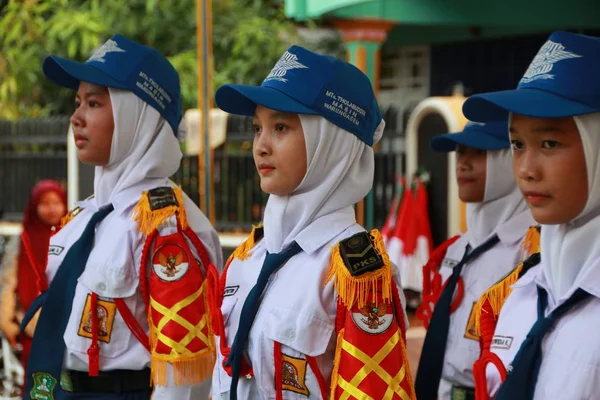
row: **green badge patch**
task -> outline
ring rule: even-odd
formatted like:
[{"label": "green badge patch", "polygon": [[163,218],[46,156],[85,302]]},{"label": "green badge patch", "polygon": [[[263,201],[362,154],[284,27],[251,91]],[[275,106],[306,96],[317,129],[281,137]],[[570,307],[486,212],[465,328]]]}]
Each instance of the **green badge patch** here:
[{"label": "green badge patch", "polygon": [[360,232],[340,242],[339,247],[341,257],[352,276],[357,276],[381,268],[384,264],[382,257],[376,250],[370,235],[368,232]]},{"label": "green badge patch", "polygon": [[33,387],[30,393],[31,399],[46,400],[54,400],[54,390],[57,384],[57,380],[49,374],[44,372],[37,372],[32,375],[34,380]]}]

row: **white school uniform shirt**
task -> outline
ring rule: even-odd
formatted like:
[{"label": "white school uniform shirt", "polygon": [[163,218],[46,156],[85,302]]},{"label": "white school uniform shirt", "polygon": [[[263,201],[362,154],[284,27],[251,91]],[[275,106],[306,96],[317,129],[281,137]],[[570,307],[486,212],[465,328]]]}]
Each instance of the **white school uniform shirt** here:
[{"label": "white school uniform shirt", "polygon": [[[557,300],[550,290],[550,286],[544,272],[543,257],[541,263],[530,270],[512,286],[512,291],[501,310],[494,334],[495,343],[491,345],[491,351],[498,355],[507,370],[537,318],[537,285],[549,292],[546,316],[569,298],[578,287],[590,292],[592,296],[578,304],[561,317],[545,336],[542,343],[542,359],[534,396],[534,400],[558,399],[573,400],[585,400],[598,399],[600,395],[600,342],[598,335],[600,308],[600,260],[595,261],[597,265],[580,276],[570,290]],[[489,395],[493,398],[497,393],[501,384],[500,375],[495,367],[488,365],[486,372]]]},{"label": "white school uniform shirt", "polygon": [[[330,267],[331,248],[342,240],[365,230],[354,222],[353,210],[350,208],[331,213],[313,222],[296,240],[302,250],[270,277],[250,333],[245,354],[254,371],[254,378],[240,377],[238,387],[238,399],[266,400],[275,399],[274,342],[280,342],[283,355],[303,359],[307,355],[315,358],[327,385],[326,392],[330,393],[330,380],[336,347],[335,324],[337,297],[332,282],[325,283]],[[226,292],[221,309],[223,316],[227,348],[232,346],[244,301],[256,282],[266,255],[265,241],[261,239],[250,252],[250,257],[243,261],[236,259],[232,261],[227,272]],[[217,360],[213,374],[213,400],[228,399],[231,379],[222,367],[224,360],[222,354],[217,350]],[[283,399],[322,399],[319,385],[311,368],[307,364],[305,384],[310,396],[284,390]],[[393,272],[396,285],[400,288],[399,269],[393,265]],[[403,307],[405,303],[403,292],[399,290]],[[223,338],[216,337],[217,347]]]},{"label": "white school uniform shirt", "polygon": [[[472,365],[479,358],[480,350],[479,341],[466,337],[467,327],[474,305],[485,291],[521,263],[523,258],[522,241],[529,227],[534,224],[529,210],[517,215],[500,225],[495,231],[500,240],[497,244],[463,267],[461,275],[464,285],[464,296],[459,306],[450,316],[450,322],[442,375],[438,395],[440,400],[450,400],[452,385],[474,388]],[[467,235],[463,235],[448,248],[440,269],[443,283],[451,276],[453,268],[463,258],[468,242]]]},{"label": "white school uniform shirt", "polygon": [[[113,202],[114,210],[96,227],[95,244],[101,237],[103,247],[94,246],[84,271],[78,280],[71,313],[64,335],[66,347],[62,369],[88,372],[88,358],[87,351],[92,341],[88,338],[78,334],[87,320],[84,309],[89,293],[98,293],[98,300],[110,301],[115,298],[122,298],[144,330],[148,332],[147,310],[139,290],[141,257],[145,239],[131,214],[143,191],[162,186],[176,186],[167,179],[148,179],[119,193]],[[150,367],[150,354],[131,332],[117,310],[108,343],[99,340],[100,354],[100,371],[121,369],[126,370],[140,370]],[[93,214],[98,211],[94,199],[77,203],[83,210],[55,235],[51,237],[46,274],[50,283],[66,254],[74,242],[78,240]],[[206,218],[189,198],[183,193],[189,226],[195,231],[206,248],[212,261],[220,271],[222,265],[222,252],[217,234]],[[169,373],[167,386],[155,386],[152,399],[206,399],[210,390],[210,379],[195,386],[175,386]],[[176,233],[176,223],[159,230],[161,236]]]}]

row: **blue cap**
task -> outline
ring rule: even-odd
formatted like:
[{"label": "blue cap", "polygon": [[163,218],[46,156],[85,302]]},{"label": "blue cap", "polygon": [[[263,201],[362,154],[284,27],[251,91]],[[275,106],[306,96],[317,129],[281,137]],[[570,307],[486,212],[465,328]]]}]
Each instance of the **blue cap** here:
[{"label": "blue cap", "polygon": [[468,98],[463,105],[463,113],[469,120],[483,122],[507,119],[508,111],[530,117],[545,118],[553,118],[568,117],[600,111],[600,38],[565,32],[553,32],[535,57],[515,90],[503,91],[474,95]]},{"label": "blue cap", "polygon": [[507,121],[502,122],[494,122],[484,123],[468,122],[462,132],[444,134],[434,137],[431,141],[431,148],[436,151],[443,152],[455,151],[457,145],[462,145],[473,148],[483,150],[493,150],[508,149],[510,145]]},{"label": "blue cap", "polygon": [[43,64],[43,71],[46,77],[58,85],[77,90],[81,81],[107,87],[131,91],[144,101],[157,110],[170,125],[176,136],[182,116],[180,85],[179,75],[170,62],[159,52],[152,48],[138,44],[121,35],[115,35],[98,49],[92,55],[85,63],[78,62],[54,56],[47,56]]},{"label": "blue cap", "polygon": [[382,119],[376,97],[368,77],[355,66],[334,57],[317,54],[298,46],[292,46],[282,56],[260,86],[249,86],[229,84],[224,85],[217,90],[215,100],[218,107],[229,113],[253,117],[257,104],[278,111],[299,114],[320,115],[337,126],[352,133],[368,145],[372,147],[374,133]]}]

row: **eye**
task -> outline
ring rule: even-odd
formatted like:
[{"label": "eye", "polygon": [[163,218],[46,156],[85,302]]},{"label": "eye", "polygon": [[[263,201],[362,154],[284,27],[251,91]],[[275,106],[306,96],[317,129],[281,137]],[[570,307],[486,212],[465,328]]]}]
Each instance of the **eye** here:
[{"label": "eye", "polygon": [[550,149],[555,148],[559,146],[559,143],[556,141],[550,140],[546,140],[542,142],[542,148],[546,149]]},{"label": "eye", "polygon": [[254,134],[260,134],[261,130],[261,127],[259,125],[255,124],[253,124],[253,128]]},{"label": "eye", "polygon": [[91,100],[90,102],[89,100],[89,104],[88,102],[90,108],[94,108],[99,106],[99,103],[93,100]]},{"label": "eye", "polygon": [[524,145],[521,141],[517,140],[511,140],[511,146],[513,149],[514,150],[519,150],[523,149]]},{"label": "eye", "polygon": [[280,132],[280,133],[285,131],[288,128],[284,125],[279,123],[275,125],[275,131]]},{"label": "eye", "polygon": [[75,103],[75,109],[79,108],[81,104],[82,103],[78,100],[76,100]]}]

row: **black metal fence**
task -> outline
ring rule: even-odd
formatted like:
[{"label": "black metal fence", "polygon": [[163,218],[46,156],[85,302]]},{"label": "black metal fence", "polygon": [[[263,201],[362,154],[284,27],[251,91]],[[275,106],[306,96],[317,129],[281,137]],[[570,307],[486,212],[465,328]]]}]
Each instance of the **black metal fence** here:
[{"label": "black metal fence", "polygon": [[[66,134],[69,122],[67,117],[24,120],[12,122],[0,121],[0,180],[2,187],[0,194],[0,210],[4,210],[4,219],[19,220],[27,202],[31,189],[39,180],[49,178],[58,180],[66,186],[67,172]],[[227,126],[227,143],[215,150],[215,167],[214,172],[215,186],[216,224],[219,231],[249,230],[252,224],[260,221],[267,197],[260,189],[259,180],[252,158],[252,130],[250,120],[230,115]],[[374,227],[382,226],[395,189],[395,174],[398,164],[404,162],[403,156],[389,150],[390,146],[382,146],[383,150],[376,152],[375,168],[373,223]],[[198,156],[186,155],[173,179],[198,205],[200,182]],[[93,192],[93,168],[80,164],[80,199]],[[389,123],[384,136],[388,141],[396,136],[393,110],[388,110],[387,116]]]}]

